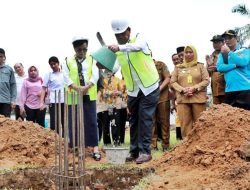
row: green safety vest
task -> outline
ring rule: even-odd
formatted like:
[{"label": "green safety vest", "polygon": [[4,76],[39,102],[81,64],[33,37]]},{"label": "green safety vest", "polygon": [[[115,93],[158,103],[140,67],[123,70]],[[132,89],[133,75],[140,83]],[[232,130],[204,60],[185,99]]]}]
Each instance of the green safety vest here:
[{"label": "green safety vest", "polygon": [[[78,69],[76,61],[75,56],[72,57],[67,59],[66,62],[69,72],[69,77],[73,82],[75,84],[78,86],[80,86],[80,82],[78,73]],[[90,89],[89,87],[88,93],[91,101],[96,100],[97,96],[97,85],[93,85]],[[92,74],[92,70],[93,60],[92,56],[88,55],[86,55],[86,61],[88,65],[88,75],[89,79],[91,78]],[[68,89],[70,88],[66,87],[66,91],[68,91],[68,98],[66,103],[68,104],[72,104],[72,95],[75,91],[72,89]],[[77,103],[78,102],[76,93],[75,96],[75,101],[73,102]]]},{"label": "green safety vest", "polygon": [[[128,52],[128,59],[127,56],[122,52],[120,51],[116,53],[118,61],[121,66],[121,71],[125,81],[127,90],[129,91],[133,91],[134,89],[134,85],[133,78],[131,72],[131,67],[133,67],[139,78],[144,87],[147,88],[153,85],[157,82],[159,81],[159,76],[153,60],[150,54],[146,54],[142,51],[130,52]],[[129,41],[129,43],[135,43],[136,39],[136,36],[135,38]]]}]

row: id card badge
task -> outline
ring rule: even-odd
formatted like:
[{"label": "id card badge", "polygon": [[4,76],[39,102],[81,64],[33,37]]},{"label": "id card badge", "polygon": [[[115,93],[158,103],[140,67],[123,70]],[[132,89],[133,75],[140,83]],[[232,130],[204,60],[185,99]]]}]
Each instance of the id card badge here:
[{"label": "id card badge", "polygon": [[187,83],[189,84],[193,83],[192,79],[192,75],[189,74],[187,77]]}]

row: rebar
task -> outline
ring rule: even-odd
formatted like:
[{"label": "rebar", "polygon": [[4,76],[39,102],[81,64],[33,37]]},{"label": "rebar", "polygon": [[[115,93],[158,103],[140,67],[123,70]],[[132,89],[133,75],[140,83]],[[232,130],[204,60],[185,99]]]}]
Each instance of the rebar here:
[{"label": "rebar", "polygon": [[[84,178],[86,173],[85,168],[85,148],[84,125],[84,120],[83,97],[83,92],[72,92],[64,91],[64,126],[62,126],[61,117],[62,108],[61,103],[62,102],[61,97],[62,93],[60,90],[55,92],[55,132],[59,134],[55,134],[55,170],[52,171],[56,178],[55,182],[56,186],[56,189],[63,190],[69,190],[73,189],[86,190],[86,184]],[[71,130],[72,137],[68,137],[70,136],[69,130]],[[71,102],[68,102],[68,98],[71,98]],[[69,148],[69,144],[72,146]],[[68,119],[71,118],[71,120]]]}]

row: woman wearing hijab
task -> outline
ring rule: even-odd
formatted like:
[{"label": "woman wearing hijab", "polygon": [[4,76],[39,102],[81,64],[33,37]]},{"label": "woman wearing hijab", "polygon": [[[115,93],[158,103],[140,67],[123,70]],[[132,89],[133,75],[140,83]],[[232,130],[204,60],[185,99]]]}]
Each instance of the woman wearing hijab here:
[{"label": "woman wearing hijab", "polygon": [[39,75],[38,69],[34,66],[30,66],[28,70],[28,78],[24,80],[21,91],[20,100],[20,110],[22,115],[26,115],[27,122],[28,121],[32,121],[44,127],[45,116],[46,112],[46,108],[44,107],[41,108],[41,99],[42,83],[42,79]]},{"label": "woman wearing hijab", "polygon": [[197,120],[203,110],[204,111],[206,108],[206,103],[207,99],[206,92],[206,88],[209,83],[209,75],[206,69],[203,64],[197,61],[197,54],[196,49],[192,46],[186,46],[184,50],[184,62],[176,66],[172,74],[171,83],[172,87],[176,90],[178,109],[179,114],[181,122],[182,129],[182,137],[186,137],[193,127],[193,123]]}]

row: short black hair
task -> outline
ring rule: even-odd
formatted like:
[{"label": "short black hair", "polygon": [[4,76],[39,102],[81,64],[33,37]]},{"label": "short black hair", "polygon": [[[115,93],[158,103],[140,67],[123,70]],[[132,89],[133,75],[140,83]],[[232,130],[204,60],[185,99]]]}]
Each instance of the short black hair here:
[{"label": "short black hair", "polygon": [[85,43],[87,43],[88,46],[88,40],[77,40],[72,43],[74,48],[78,47]]},{"label": "short black hair", "polygon": [[172,58],[176,55],[177,55],[179,54],[176,53],[172,54]]},{"label": "short black hair", "polygon": [[185,48],[185,46],[181,46],[176,49],[178,55],[180,52],[183,52]]},{"label": "short black hair", "polygon": [[51,64],[49,63],[53,62],[59,63],[59,61],[57,57],[56,56],[52,56],[51,58],[50,56],[48,63]]},{"label": "short black hair", "polygon": [[5,55],[5,50],[2,48],[0,48],[0,53],[4,55]]}]

